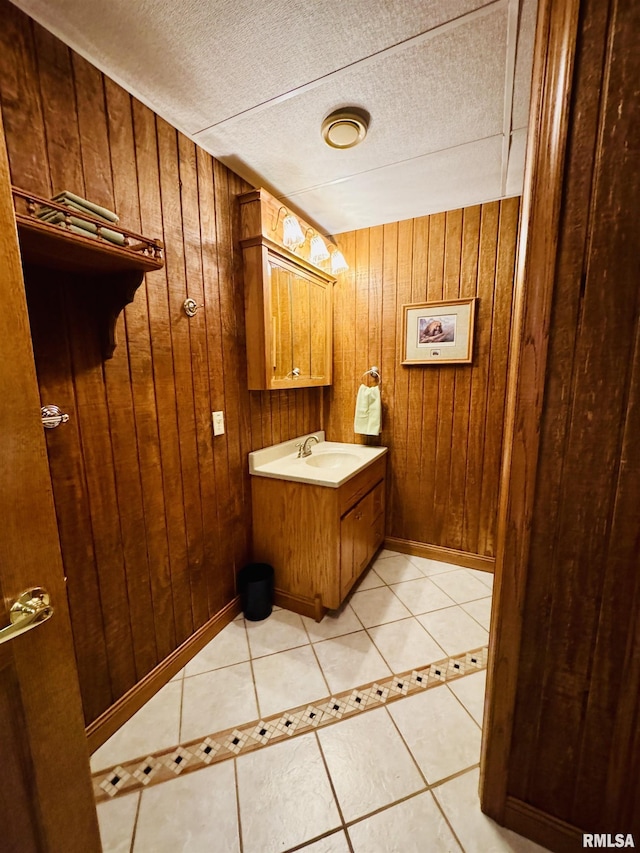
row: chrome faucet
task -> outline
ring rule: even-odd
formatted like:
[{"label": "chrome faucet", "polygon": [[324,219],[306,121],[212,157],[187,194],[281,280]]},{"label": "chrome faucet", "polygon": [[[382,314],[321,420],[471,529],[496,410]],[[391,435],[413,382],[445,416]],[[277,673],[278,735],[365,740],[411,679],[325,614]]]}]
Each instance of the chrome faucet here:
[{"label": "chrome faucet", "polygon": [[308,443],[312,442],[319,443],[319,439],[314,435],[310,435],[303,442],[299,442],[296,446],[299,450],[297,458],[303,458],[307,457],[311,454],[311,450]]}]

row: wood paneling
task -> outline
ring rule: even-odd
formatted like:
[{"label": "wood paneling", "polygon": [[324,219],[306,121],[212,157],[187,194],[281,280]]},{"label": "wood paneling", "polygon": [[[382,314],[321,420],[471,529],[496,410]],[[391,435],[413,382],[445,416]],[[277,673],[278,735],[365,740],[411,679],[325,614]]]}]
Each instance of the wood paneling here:
[{"label": "wood paneling", "polygon": [[[334,386],[326,391],[328,441],[378,441],[353,434],[354,401],[363,372],[373,365],[380,367],[382,380],[383,430],[379,443],[389,447],[386,537],[493,558],[500,464],[519,199],[506,200],[341,235],[337,238],[351,269],[340,276],[334,290]],[[401,306],[406,303],[478,297],[473,366],[407,367],[401,365]]]},{"label": "wood paneling", "polygon": [[517,275],[518,333],[514,342],[504,483],[500,515],[497,572],[495,640],[491,655],[484,760],[483,805],[489,814],[556,850],[577,850],[579,832],[640,834],[639,730],[640,642],[639,504],[640,500],[640,296],[637,255],[640,237],[636,210],[640,193],[638,107],[640,8],[631,0],[558,4],[548,1],[539,10],[528,171],[525,182],[523,249]]},{"label": "wood paneling", "polygon": [[[57,403],[72,416],[69,424],[46,435],[86,720],[91,723],[235,599],[235,572],[250,556],[251,509],[246,454],[252,450],[320,428],[320,391],[313,389],[265,394],[247,392],[241,255],[233,240],[239,235],[235,197],[250,187],[6,1],[0,0],[0,89],[13,184],[46,196],[68,189],[118,212],[122,225],[165,240],[166,268],[152,272],[118,321],[118,343],[113,358],[103,363],[92,301],[85,294],[109,283],[95,276],[63,276],[33,266],[27,270],[27,288],[42,403]],[[225,411],[226,435],[213,438],[210,416],[213,410]],[[181,305],[188,294],[201,306],[195,318],[188,319]]]}]

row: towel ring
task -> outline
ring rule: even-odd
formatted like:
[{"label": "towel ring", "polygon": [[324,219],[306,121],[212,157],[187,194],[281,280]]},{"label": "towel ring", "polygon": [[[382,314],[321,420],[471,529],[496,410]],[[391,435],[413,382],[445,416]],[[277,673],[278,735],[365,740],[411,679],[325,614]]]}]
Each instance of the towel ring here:
[{"label": "towel ring", "polygon": [[373,366],[363,373],[361,379],[364,379],[365,376],[370,375],[375,380],[377,380],[377,384],[381,387],[382,382],[381,381],[381,377],[377,366]]}]

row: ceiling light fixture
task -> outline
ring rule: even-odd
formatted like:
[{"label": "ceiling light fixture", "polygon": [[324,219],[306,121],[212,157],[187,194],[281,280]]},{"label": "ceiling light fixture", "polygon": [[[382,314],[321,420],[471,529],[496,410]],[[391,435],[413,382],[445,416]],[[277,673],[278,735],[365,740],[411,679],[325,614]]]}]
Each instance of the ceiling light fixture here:
[{"label": "ceiling light fixture", "polygon": [[363,141],[366,135],[370,118],[369,114],[365,111],[355,107],[347,107],[334,111],[323,120],[322,127],[322,135],[326,143],[331,147],[339,149],[345,149],[353,147]]}]

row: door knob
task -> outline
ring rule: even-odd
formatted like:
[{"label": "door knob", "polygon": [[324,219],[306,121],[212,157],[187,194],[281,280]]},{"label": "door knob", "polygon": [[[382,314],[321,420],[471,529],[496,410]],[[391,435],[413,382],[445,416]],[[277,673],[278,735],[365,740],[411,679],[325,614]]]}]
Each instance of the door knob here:
[{"label": "door knob", "polygon": [[23,592],[11,607],[9,614],[11,625],[0,629],[0,644],[12,639],[46,621],[53,615],[54,609],[50,604],[50,597],[46,590],[39,587],[35,587]]},{"label": "door knob", "polygon": [[63,413],[59,407],[54,405],[49,405],[41,407],[41,417],[43,426],[48,429],[53,429],[69,421],[69,416],[67,413]]}]

